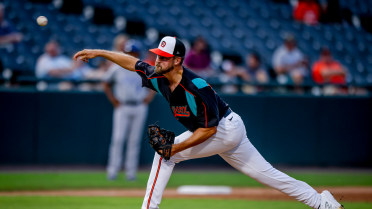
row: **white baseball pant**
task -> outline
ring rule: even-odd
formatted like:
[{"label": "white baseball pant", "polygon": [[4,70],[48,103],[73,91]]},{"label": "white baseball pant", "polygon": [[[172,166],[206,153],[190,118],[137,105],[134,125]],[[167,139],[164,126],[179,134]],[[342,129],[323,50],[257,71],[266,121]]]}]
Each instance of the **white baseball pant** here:
[{"label": "white baseball pant", "polygon": [[[156,153],[154,159],[147,186],[145,197],[142,205],[142,209],[158,209],[162,199],[162,195],[176,163],[186,160],[206,157],[218,154],[227,162],[236,169],[249,176],[261,183],[281,191],[313,208],[319,208],[321,197],[319,193],[306,183],[295,179],[287,175],[272,167],[261,155],[251,143],[247,137],[244,123],[238,114],[233,112],[225,118],[221,119],[217,128],[217,133],[205,142],[175,154],[170,160],[166,161]],[[176,137],[175,143],[179,143],[189,138],[193,133],[189,131],[187,131]]]},{"label": "white baseball pant", "polygon": [[147,114],[148,109],[148,105],[141,104],[133,106],[129,105],[121,105],[114,109],[113,118],[112,138],[109,150],[109,157],[107,169],[107,173],[108,177],[116,177],[121,168],[122,162],[123,152],[123,148],[125,140],[127,138],[126,150],[125,163],[124,167],[127,179],[132,179],[136,177],[138,166],[139,159],[140,143],[144,125]]}]

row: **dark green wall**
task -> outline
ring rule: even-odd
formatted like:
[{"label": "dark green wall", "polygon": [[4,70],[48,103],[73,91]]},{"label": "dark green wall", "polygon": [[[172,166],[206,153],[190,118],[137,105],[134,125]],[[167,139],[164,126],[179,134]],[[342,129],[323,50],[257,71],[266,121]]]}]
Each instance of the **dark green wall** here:
[{"label": "dark green wall", "polygon": [[[246,125],[248,137],[268,161],[274,164],[320,166],[372,166],[372,97],[314,97],[292,96],[222,96],[231,106],[234,111],[241,115]],[[0,164],[5,165],[13,164],[84,165],[106,165],[108,146],[110,144],[112,108],[103,93],[18,91],[2,90],[0,94]],[[165,100],[158,95],[151,105],[147,124],[156,122],[163,127],[174,131],[178,134],[185,130],[173,117]],[[154,153],[146,141],[142,141],[141,164],[150,164]],[[225,164],[218,156],[212,158],[193,160],[182,164],[195,164],[200,165],[206,163],[220,165]]]}]

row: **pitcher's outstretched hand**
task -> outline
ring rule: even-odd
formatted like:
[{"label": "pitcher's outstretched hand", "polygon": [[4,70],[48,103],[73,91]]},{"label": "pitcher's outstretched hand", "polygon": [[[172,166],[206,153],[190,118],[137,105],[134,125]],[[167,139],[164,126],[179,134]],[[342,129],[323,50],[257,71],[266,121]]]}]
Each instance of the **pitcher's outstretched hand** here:
[{"label": "pitcher's outstretched hand", "polygon": [[98,54],[99,50],[85,49],[81,51],[80,51],[75,54],[73,58],[75,59],[73,60],[77,60],[79,59],[85,62],[88,62],[89,59],[92,59],[98,56]]}]

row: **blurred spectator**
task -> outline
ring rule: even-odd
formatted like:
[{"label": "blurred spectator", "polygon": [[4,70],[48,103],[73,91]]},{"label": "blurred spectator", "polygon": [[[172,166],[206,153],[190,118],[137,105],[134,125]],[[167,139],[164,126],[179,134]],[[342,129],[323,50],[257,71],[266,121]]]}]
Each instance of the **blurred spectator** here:
[{"label": "blurred spectator", "polygon": [[[11,44],[17,43],[21,41],[23,36],[22,35],[22,34],[17,32],[9,21],[5,20],[5,7],[1,2],[0,5],[0,47],[4,46],[5,47]],[[2,74],[3,70],[4,70],[2,61],[2,57],[0,57],[0,75]]]},{"label": "blurred spectator", "polygon": [[113,50],[119,52],[124,52],[125,50],[126,43],[129,39],[129,37],[125,34],[120,34],[116,36],[113,43]]},{"label": "blurred spectator", "polygon": [[346,78],[347,70],[337,61],[333,59],[330,50],[327,48],[323,48],[320,54],[320,56],[319,60],[314,63],[312,67],[312,76],[315,82],[319,84],[346,84]]},{"label": "blurred spectator", "polygon": [[87,74],[88,74],[93,71],[94,71],[92,67],[91,67],[86,63],[80,60],[76,60],[76,61],[73,60],[72,68],[73,70],[73,76],[72,78],[76,80],[84,80]]},{"label": "blurred spectator", "polygon": [[261,64],[261,59],[259,55],[256,53],[251,53],[246,56],[246,60],[245,61],[246,65],[245,66],[241,72],[237,74],[239,76],[245,81],[256,83],[268,83],[269,81],[269,77],[266,69],[262,63]]},{"label": "blurred spectator", "polygon": [[0,45],[11,44],[20,42],[22,39],[22,34],[17,32],[9,21],[5,20],[5,8],[3,4],[1,2],[0,4]]},{"label": "blurred spectator", "polygon": [[[254,84],[264,84],[269,82],[269,77],[266,69],[261,62],[261,58],[258,54],[254,52],[247,55],[245,61],[245,66],[241,67],[242,66],[237,66],[232,62],[224,63],[224,69],[227,75],[231,77],[236,77],[242,79],[242,80],[247,82],[251,82],[252,84],[244,84],[242,88],[243,92],[251,94],[256,93],[262,90],[263,88]],[[231,87],[229,87],[229,91],[230,90],[234,89]]]},{"label": "blurred spectator", "polygon": [[[125,162],[124,165],[126,177],[127,181],[132,181],[136,179],[137,170],[139,161],[140,142],[146,118],[147,117],[148,105],[152,100],[155,94],[155,92],[145,88],[142,88],[142,82],[140,77],[134,72],[128,71],[115,64],[113,64],[107,72],[105,76],[104,87],[104,91],[107,97],[114,107],[112,136],[109,151],[109,156],[107,168],[107,178],[110,180],[115,180],[122,166],[122,157],[124,142],[127,141]],[[119,35],[115,40],[114,49],[122,53],[121,48],[129,55],[139,58],[141,45],[138,41],[125,39],[123,35]]]},{"label": "blurred spectator", "polygon": [[209,48],[208,44],[204,38],[200,37],[198,37],[194,42],[189,52],[185,55],[184,65],[194,72],[200,76],[205,77],[209,77],[214,75],[214,70],[211,68],[210,63],[211,65],[211,60]]},{"label": "blurred spectator", "polygon": [[98,67],[97,69],[93,69],[84,74],[86,75],[85,76],[84,79],[87,80],[101,80],[103,79],[105,74],[108,70],[112,64],[113,63],[107,60],[102,60],[98,63]]},{"label": "blurred spectator", "polygon": [[239,90],[238,86],[235,84],[238,82],[238,78],[237,73],[238,72],[244,71],[244,69],[236,64],[233,60],[227,59],[225,59],[221,64],[221,69],[223,73],[222,73],[218,76],[219,78],[218,80],[223,83],[225,84],[221,87],[220,91],[226,94],[234,94],[238,92]]},{"label": "blurred spectator", "polygon": [[307,73],[307,69],[306,68],[308,64],[307,60],[301,51],[297,48],[297,44],[295,39],[292,34],[287,34],[284,40],[284,44],[275,50],[273,57],[272,64],[275,72],[277,76],[277,81],[281,84],[286,84],[291,82],[296,85],[302,84]]},{"label": "blurred spectator", "polygon": [[46,44],[44,49],[45,53],[40,56],[37,61],[36,66],[36,76],[39,78],[51,78],[70,79],[74,78],[74,69],[81,65],[77,62],[73,63],[71,58],[64,55],[60,54],[60,47],[58,41],[52,40]]},{"label": "blurred spectator", "polygon": [[313,25],[317,24],[319,21],[321,13],[321,9],[320,6],[316,0],[299,0],[297,4],[294,9],[293,13],[294,19],[300,22],[302,22],[306,24]]},{"label": "blurred spectator", "polygon": [[102,91],[103,89],[103,87],[101,81],[103,80],[106,73],[112,64],[112,62],[107,60],[101,60],[98,65],[98,68],[94,69],[94,68],[84,73],[84,78],[82,79],[86,82],[83,82],[78,86],[79,90],[84,91],[93,91],[91,90]]}]

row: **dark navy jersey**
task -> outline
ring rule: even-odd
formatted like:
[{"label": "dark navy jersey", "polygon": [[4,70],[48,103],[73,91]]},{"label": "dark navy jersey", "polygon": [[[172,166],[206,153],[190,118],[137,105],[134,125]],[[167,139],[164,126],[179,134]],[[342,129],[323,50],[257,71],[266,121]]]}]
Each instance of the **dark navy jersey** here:
[{"label": "dark navy jersey", "polygon": [[167,100],[170,105],[171,110],[176,119],[190,131],[194,131],[199,128],[204,128],[217,126],[220,120],[229,108],[227,104],[219,97],[208,83],[204,80],[184,67],[181,81],[179,85],[171,92],[168,79],[161,75],[155,73],[155,67],[141,61],[138,61],[135,66],[135,70],[142,78],[142,85],[151,89],[159,93]]}]

